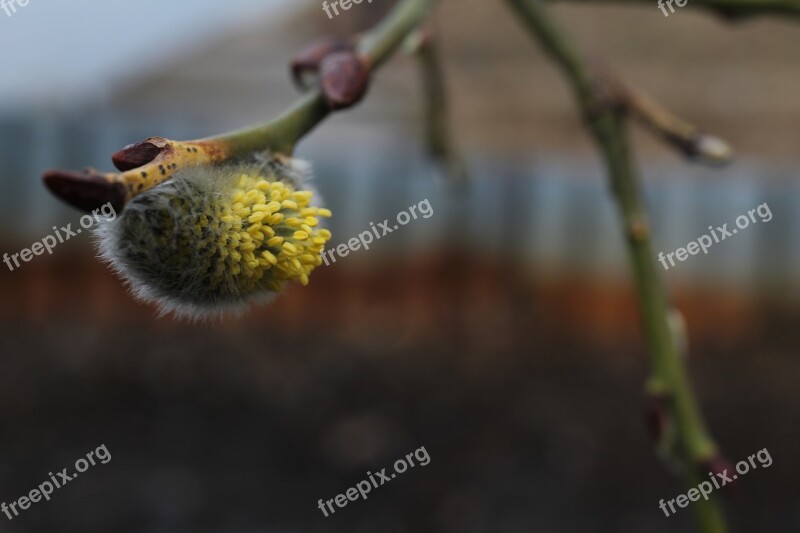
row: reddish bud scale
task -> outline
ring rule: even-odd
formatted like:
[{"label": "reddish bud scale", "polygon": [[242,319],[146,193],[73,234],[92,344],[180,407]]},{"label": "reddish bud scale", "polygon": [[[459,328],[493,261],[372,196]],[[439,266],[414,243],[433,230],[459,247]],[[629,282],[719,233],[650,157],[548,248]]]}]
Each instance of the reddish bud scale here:
[{"label": "reddish bud scale", "polygon": [[123,172],[137,168],[146,164],[154,160],[161,152],[164,147],[160,147],[148,141],[144,141],[127,146],[112,155],[112,162],[117,169]]},{"label": "reddish bud scale", "polygon": [[346,42],[330,38],[326,38],[315,42],[302,49],[292,58],[290,66],[293,80],[297,86],[303,89],[307,88],[305,81],[305,74],[316,74],[319,70],[320,65],[323,59],[332,53],[352,50],[352,47]]},{"label": "reddish bud scale", "polygon": [[362,100],[368,89],[370,78],[370,73],[364,61],[352,51],[333,53],[324,58],[320,66],[321,88],[326,101],[331,110],[340,110],[348,108],[356,104]]},{"label": "reddish bud scale", "polygon": [[86,212],[90,212],[107,203],[111,204],[115,211],[121,211],[127,200],[125,187],[122,183],[109,180],[106,176],[98,173],[92,169],[87,169],[82,172],[73,172],[58,170],[50,170],[44,173],[43,177],[45,185],[56,196],[67,203]]},{"label": "reddish bud scale", "polygon": [[669,420],[669,416],[665,397],[660,395],[648,395],[644,412],[644,420],[648,433],[655,442],[659,442],[664,438]]}]

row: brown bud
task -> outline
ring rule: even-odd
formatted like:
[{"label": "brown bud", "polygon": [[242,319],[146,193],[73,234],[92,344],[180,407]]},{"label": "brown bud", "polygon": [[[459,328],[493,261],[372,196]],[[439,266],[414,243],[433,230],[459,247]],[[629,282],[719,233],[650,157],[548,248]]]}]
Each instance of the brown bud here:
[{"label": "brown bud", "polygon": [[112,155],[112,159],[113,163],[117,169],[123,172],[137,168],[150,162],[156,158],[161,152],[164,147],[159,147],[148,139],[128,146]]},{"label": "brown bud", "polygon": [[107,203],[111,204],[115,211],[120,212],[126,203],[126,192],[123,183],[113,181],[91,169],[87,169],[82,172],[74,172],[58,170],[50,170],[45,172],[43,176],[44,183],[53,194],[67,203],[83,211],[90,212]]},{"label": "brown bud", "polygon": [[404,43],[404,49],[410,54],[417,54],[433,43],[435,36],[434,26],[431,24],[427,24],[410,35]]},{"label": "brown bud", "polygon": [[733,156],[733,151],[729,145],[723,140],[714,136],[702,133],[698,133],[690,139],[679,145],[683,152],[689,157],[703,163],[717,166],[726,164],[730,162]]},{"label": "brown bud", "polygon": [[739,476],[734,466],[728,460],[721,456],[716,456],[702,463],[700,475],[706,474],[712,482],[722,490],[734,496],[738,496],[740,487],[737,480]]},{"label": "brown bud", "polygon": [[363,98],[367,91],[370,79],[370,73],[364,61],[352,51],[334,53],[325,57],[320,65],[321,89],[328,105],[331,110],[339,110],[348,108],[356,104]]},{"label": "brown bud", "polygon": [[299,88],[304,89],[308,88],[306,76],[308,73],[315,74],[319,71],[320,65],[323,59],[332,53],[351,50],[352,46],[343,41],[329,38],[325,38],[317,41],[304,48],[294,55],[290,64],[292,76],[295,83]]},{"label": "brown bud", "polygon": [[669,418],[666,399],[663,395],[650,394],[648,395],[644,412],[644,420],[648,433],[655,442],[660,442],[665,436]]},{"label": "brown bud", "polygon": [[738,10],[735,8],[718,7],[713,9],[721,18],[727,22],[732,23],[736,23],[746,19],[749,15],[743,10]]}]

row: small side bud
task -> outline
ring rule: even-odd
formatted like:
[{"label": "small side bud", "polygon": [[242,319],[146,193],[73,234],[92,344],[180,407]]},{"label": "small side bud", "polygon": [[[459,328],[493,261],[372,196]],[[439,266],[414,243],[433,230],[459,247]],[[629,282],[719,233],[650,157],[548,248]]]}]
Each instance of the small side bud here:
[{"label": "small side bud", "polygon": [[304,90],[309,88],[311,75],[315,75],[319,72],[320,65],[323,59],[332,53],[351,50],[352,48],[349,44],[343,41],[329,38],[325,38],[317,41],[304,48],[294,55],[291,61],[290,66],[293,81],[297,87]]},{"label": "small side bud", "polygon": [[648,433],[655,443],[660,443],[665,438],[669,421],[669,417],[666,398],[663,394],[655,394],[651,393],[647,396],[644,414],[644,422]]},{"label": "small side bud", "polygon": [[137,168],[146,164],[154,160],[163,150],[164,146],[158,146],[149,139],[133,144],[129,145],[112,155],[112,162],[117,169],[123,172]]},{"label": "small side bud", "polygon": [[733,156],[733,150],[725,141],[717,137],[706,134],[699,134],[694,141],[694,154],[689,154],[698,159],[709,164],[720,165],[729,163]]},{"label": "small side bud", "polygon": [[109,202],[117,213],[122,210],[127,200],[125,187],[122,183],[113,181],[92,169],[87,169],[82,172],[73,172],[58,170],[50,170],[45,172],[43,176],[44,183],[53,194],[70,205],[86,212],[90,212]]},{"label": "small side bud", "polygon": [[701,163],[716,166],[722,166],[731,162],[733,155],[733,151],[729,144],[717,137],[700,132],[686,132],[681,130],[675,131],[665,130],[661,132],[666,140],[675,147],[688,158]]},{"label": "small side bud", "polygon": [[349,108],[361,101],[368,89],[370,78],[370,72],[363,60],[351,51],[333,53],[325,57],[320,65],[321,85],[322,91],[330,110],[339,110]]},{"label": "small side bud", "polygon": [[715,485],[719,485],[721,490],[733,496],[738,496],[740,492],[740,486],[736,478],[739,476],[733,464],[723,457],[718,455],[708,460],[704,461],[701,465],[700,475],[704,474],[708,475],[711,479],[716,481]]},{"label": "small side bud", "polygon": [[407,54],[412,55],[419,54],[423,49],[431,45],[434,39],[434,32],[432,24],[429,24],[412,33],[404,42],[402,47]]},{"label": "small side bud", "polygon": [[720,18],[729,23],[737,23],[743,20],[747,19],[748,15],[744,11],[738,10],[735,8],[718,7],[713,9]]}]

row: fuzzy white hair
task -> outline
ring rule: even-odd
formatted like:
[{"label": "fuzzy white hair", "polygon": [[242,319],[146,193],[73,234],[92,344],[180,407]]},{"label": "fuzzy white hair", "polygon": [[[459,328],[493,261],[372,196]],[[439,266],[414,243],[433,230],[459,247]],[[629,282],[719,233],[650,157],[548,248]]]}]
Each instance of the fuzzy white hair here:
[{"label": "fuzzy white hair", "polygon": [[241,174],[269,176],[272,181],[281,180],[296,190],[313,190],[313,204],[319,205],[320,199],[311,186],[311,166],[306,162],[294,159],[279,160],[266,156],[254,163],[186,168],[178,172],[169,180],[135,197],[114,220],[103,220],[93,231],[99,255],[126,284],[135,298],[158,305],[161,316],[171,313],[177,317],[200,320],[242,313],[252,304],[263,303],[274,299],[276,293],[261,286],[244,290],[228,270],[211,282],[212,274],[208,264],[215,265],[214,244],[225,238],[223,225],[217,220],[223,204],[228,202]]}]

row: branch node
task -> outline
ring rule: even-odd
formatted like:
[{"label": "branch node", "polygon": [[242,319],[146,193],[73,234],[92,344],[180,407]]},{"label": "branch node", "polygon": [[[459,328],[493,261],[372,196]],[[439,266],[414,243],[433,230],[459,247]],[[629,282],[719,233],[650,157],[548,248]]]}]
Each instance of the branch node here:
[{"label": "branch node", "polygon": [[310,44],[295,54],[291,60],[290,65],[291,75],[294,82],[297,87],[302,90],[306,90],[310,88],[319,71],[321,62],[328,56],[336,52],[349,51],[353,50],[353,45],[343,40],[332,38],[324,38]]},{"label": "branch node", "polygon": [[631,219],[628,223],[627,227],[629,239],[637,244],[647,240],[650,234],[649,226],[646,220],[642,217],[637,216]]},{"label": "branch node", "polygon": [[364,58],[351,51],[342,51],[327,55],[320,64],[320,84],[323,95],[328,106],[332,111],[345,109],[353,106],[362,100],[368,90],[370,79],[370,71]]}]

